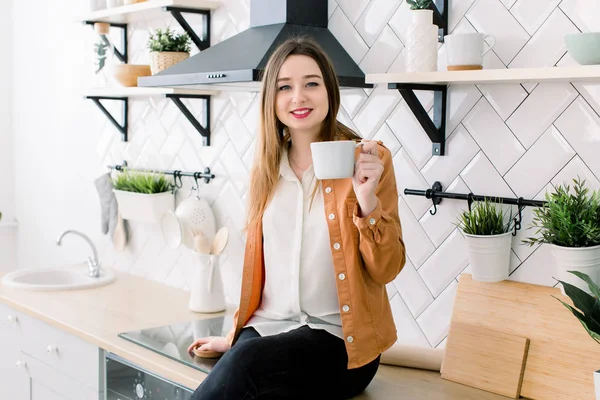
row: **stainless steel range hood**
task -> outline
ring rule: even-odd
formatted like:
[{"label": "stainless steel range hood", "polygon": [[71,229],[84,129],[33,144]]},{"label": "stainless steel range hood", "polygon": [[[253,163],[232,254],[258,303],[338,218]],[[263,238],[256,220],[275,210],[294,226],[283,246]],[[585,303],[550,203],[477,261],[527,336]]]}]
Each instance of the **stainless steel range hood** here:
[{"label": "stainless steel range hood", "polygon": [[307,36],[313,38],[325,51],[332,61],[342,88],[372,88],[373,84],[366,84],[363,72],[333,35],[327,28],[328,18],[328,0],[251,0],[250,8],[250,28],[203,51],[155,75],[138,79],[138,86],[147,87],[171,87],[219,90],[235,90],[246,91],[259,89],[261,76],[270,55],[282,42],[293,36]]}]

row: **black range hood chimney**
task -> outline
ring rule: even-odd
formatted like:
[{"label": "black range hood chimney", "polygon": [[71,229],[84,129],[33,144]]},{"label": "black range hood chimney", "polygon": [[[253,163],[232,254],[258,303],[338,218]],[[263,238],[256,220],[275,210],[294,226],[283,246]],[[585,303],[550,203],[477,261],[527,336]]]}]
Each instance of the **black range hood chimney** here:
[{"label": "black range hood chimney", "polygon": [[173,87],[218,90],[259,90],[261,75],[272,52],[287,39],[294,36],[306,36],[312,38],[321,46],[331,59],[342,88],[373,88],[372,84],[365,84],[365,75],[342,46],[327,28],[328,20],[328,0],[250,0],[250,28],[152,76],[138,78],[138,86],[147,87]]}]

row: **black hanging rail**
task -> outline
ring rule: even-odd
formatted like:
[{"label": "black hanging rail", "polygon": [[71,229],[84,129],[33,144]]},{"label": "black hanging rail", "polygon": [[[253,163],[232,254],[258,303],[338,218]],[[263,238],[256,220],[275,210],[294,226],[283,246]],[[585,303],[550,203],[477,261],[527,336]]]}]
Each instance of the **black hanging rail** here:
[{"label": "black hanging rail", "polygon": [[468,209],[471,210],[471,206],[474,201],[483,201],[487,200],[492,202],[518,206],[518,214],[515,218],[515,227],[513,235],[521,228],[522,216],[522,210],[525,206],[540,207],[546,206],[546,201],[534,200],[528,200],[521,197],[517,198],[509,198],[490,196],[476,195],[472,193],[465,194],[459,193],[446,192],[442,190],[441,182],[435,181],[431,188],[426,190],[404,189],[404,194],[409,195],[423,196],[432,200],[433,206],[433,210],[429,210],[431,215],[437,214],[437,207],[441,202],[443,198],[462,200],[468,201]]},{"label": "black hanging rail", "polygon": [[204,172],[186,172],[179,170],[158,170],[154,169],[134,168],[129,168],[127,162],[123,160],[123,164],[119,165],[109,165],[108,168],[112,170],[123,171],[125,170],[132,171],[154,173],[160,173],[174,176],[175,184],[177,188],[181,188],[182,184],[181,177],[185,176],[188,177],[192,177],[196,180],[202,178],[208,184],[211,179],[215,179],[215,175],[211,171],[209,167],[205,168]]}]

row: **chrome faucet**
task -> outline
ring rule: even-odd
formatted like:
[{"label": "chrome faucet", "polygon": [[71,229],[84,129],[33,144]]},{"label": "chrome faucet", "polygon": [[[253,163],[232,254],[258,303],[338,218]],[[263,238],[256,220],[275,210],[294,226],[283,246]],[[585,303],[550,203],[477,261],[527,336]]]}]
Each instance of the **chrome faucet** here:
[{"label": "chrome faucet", "polygon": [[79,236],[83,238],[89,244],[91,248],[93,253],[93,257],[88,257],[89,276],[95,278],[99,277],[100,268],[101,266],[98,257],[97,251],[95,246],[91,240],[88,236],[78,231],[74,230],[65,230],[59,237],[56,242],[59,247],[64,236],[68,234],[74,234]]}]

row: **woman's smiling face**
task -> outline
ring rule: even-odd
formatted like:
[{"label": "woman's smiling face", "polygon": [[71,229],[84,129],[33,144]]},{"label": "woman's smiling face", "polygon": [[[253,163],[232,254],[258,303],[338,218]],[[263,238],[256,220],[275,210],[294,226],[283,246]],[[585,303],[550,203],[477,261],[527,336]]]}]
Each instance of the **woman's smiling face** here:
[{"label": "woman's smiling face", "polygon": [[285,60],[278,74],[276,101],[276,114],[278,119],[293,133],[317,135],[323,122],[329,111],[328,95],[320,69],[315,61],[310,57],[302,55],[291,55]]}]

